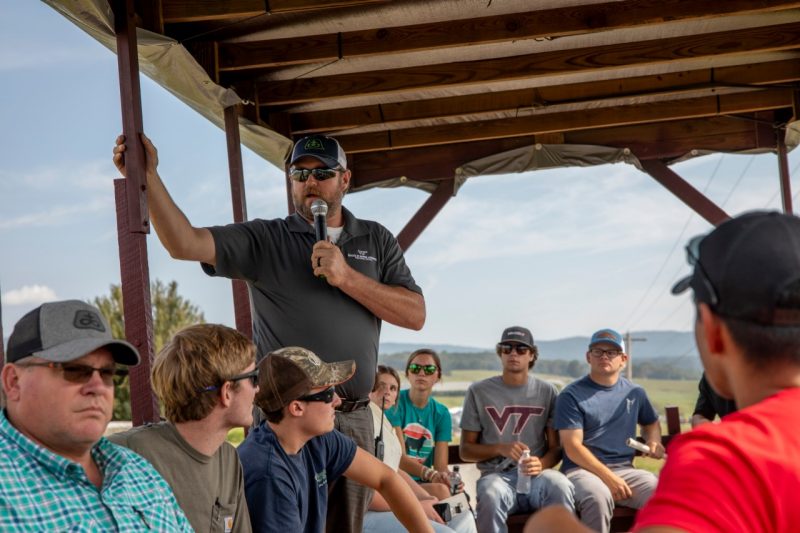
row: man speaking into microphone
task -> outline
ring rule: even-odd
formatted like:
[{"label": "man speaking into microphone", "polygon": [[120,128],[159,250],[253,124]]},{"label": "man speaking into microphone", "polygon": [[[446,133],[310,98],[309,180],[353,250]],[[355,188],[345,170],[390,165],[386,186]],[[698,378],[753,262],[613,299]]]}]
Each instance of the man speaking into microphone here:
[{"label": "man speaking into microphone", "polygon": [[[246,280],[254,309],[253,324],[259,359],[275,349],[287,346],[305,346],[327,362],[355,359],[357,366],[354,377],[336,389],[343,400],[336,415],[336,427],[372,454],[374,448],[372,422],[368,404],[376,370],[380,328],[383,319],[398,326],[419,330],[425,322],[425,304],[421,289],[416,285],[395,237],[379,223],[358,219],[341,205],[352,179],[344,151],[334,137],[310,136],[297,141],[287,165],[295,213],[283,219],[257,220],[207,228],[194,228],[171,198],[157,172],[158,157],[155,146],[142,135],[146,156],[147,194],[151,220],[160,241],[174,258],[201,262],[206,274]],[[368,489],[348,481],[343,487],[339,480],[329,498],[328,531],[360,532],[369,497]],[[327,205],[326,221],[327,239],[315,228],[312,206],[319,199]],[[125,139],[121,135],[114,150],[114,163],[124,176]]]}]

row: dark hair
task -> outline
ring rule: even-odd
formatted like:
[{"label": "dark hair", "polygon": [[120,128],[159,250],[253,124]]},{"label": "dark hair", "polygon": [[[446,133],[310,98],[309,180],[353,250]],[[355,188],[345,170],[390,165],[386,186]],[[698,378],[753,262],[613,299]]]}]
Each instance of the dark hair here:
[{"label": "dark hair", "polygon": [[393,368],[389,366],[385,365],[378,365],[377,368],[376,376],[372,391],[373,392],[377,391],[378,387],[378,379],[380,375],[385,374],[391,375],[396,381],[398,386],[398,392],[401,385],[401,380],[398,372]]},{"label": "dark hair", "polygon": [[765,325],[721,316],[720,318],[727,327],[734,341],[742,351],[746,359],[751,363],[763,366],[769,366],[775,363],[789,362],[795,365],[800,365],[800,326],[785,326]]},{"label": "dark hair", "polygon": [[[529,370],[533,368],[538,358],[539,353],[538,346],[534,344],[534,345],[529,347],[532,355],[532,359],[529,363],[528,368]],[[499,357],[502,353],[501,350],[500,345],[505,343],[499,343],[496,347],[496,352]]]},{"label": "dark hair", "polygon": [[284,408],[282,408],[277,410],[268,412],[264,412],[264,417],[265,415],[266,420],[274,424],[278,424],[283,420],[284,416]]},{"label": "dark hair", "polygon": [[435,350],[428,348],[422,348],[412,352],[408,357],[405,370],[405,374],[408,375],[408,370],[410,365],[416,356],[423,354],[428,354],[432,356],[435,362],[438,369],[437,377],[441,380],[442,370],[441,359]]}]

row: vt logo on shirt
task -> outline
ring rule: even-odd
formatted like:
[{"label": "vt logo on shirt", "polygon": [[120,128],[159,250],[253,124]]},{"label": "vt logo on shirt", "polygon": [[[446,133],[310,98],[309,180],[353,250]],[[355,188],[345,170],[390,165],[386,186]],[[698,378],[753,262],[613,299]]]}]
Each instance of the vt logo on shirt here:
[{"label": "vt logo on shirt", "polygon": [[513,429],[513,434],[517,435],[521,433],[531,416],[541,416],[544,411],[544,407],[534,406],[511,405],[502,407],[504,408],[499,413],[495,406],[486,406],[485,409],[495,425],[499,433],[502,434],[511,417],[515,415],[520,415]]}]

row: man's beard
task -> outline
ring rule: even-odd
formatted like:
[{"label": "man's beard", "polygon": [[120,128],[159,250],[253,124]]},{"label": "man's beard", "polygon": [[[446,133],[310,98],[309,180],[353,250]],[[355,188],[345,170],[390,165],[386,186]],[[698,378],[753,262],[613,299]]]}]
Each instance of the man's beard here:
[{"label": "man's beard", "polygon": [[292,198],[295,211],[308,221],[313,221],[314,218],[310,208],[310,204],[306,206],[306,201],[308,192],[315,192],[314,196],[325,201],[328,206],[328,217],[334,215],[340,211],[342,199],[343,195],[339,195],[338,198],[327,198],[321,195],[320,191],[316,190],[317,191],[304,191],[298,194],[293,192]]}]

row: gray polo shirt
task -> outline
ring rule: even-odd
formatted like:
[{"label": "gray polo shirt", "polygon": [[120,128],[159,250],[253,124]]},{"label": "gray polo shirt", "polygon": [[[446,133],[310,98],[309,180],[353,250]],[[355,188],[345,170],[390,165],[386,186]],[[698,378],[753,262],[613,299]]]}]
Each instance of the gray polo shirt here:
[{"label": "gray polo shirt", "polygon": [[[381,322],[373,313],[337,288],[314,276],[310,258],[315,240],[314,228],[297,213],[283,219],[257,220],[209,228],[216,246],[216,268],[206,264],[201,265],[207,274],[246,280],[254,307],[254,339],[258,348],[259,359],[271,350],[294,345],[310,349],[324,360],[330,362],[352,359],[357,363],[356,376],[338,388],[339,395],[352,400],[366,398],[374,383]],[[383,284],[403,287],[421,294],[405,262],[402,251],[393,235],[384,227],[376,222],[356,219],[347,209],[343,208],[344,229],[337,243],[349,265],[359,272]]]}]

